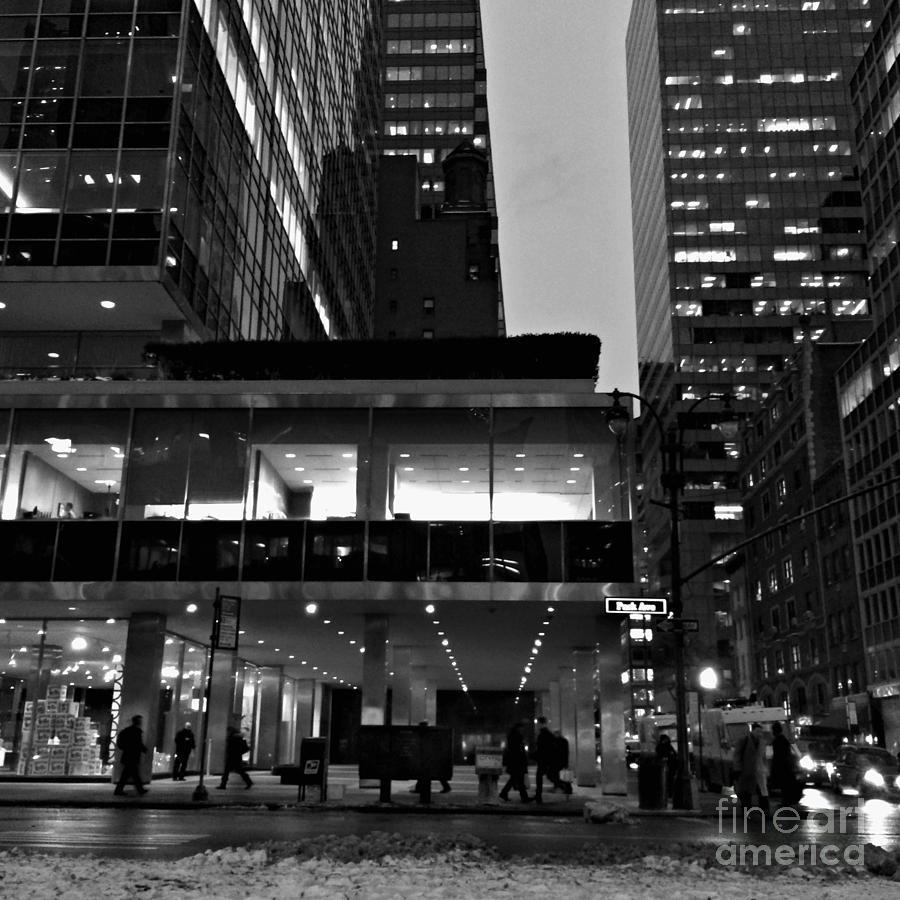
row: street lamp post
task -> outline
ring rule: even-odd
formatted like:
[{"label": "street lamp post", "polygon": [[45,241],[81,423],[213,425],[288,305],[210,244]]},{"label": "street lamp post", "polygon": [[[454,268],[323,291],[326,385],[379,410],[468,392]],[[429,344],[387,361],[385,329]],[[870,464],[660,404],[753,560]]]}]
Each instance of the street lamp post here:
[{"label": "street lamp post", "polygon": [[[670,519],[670,606],[673,618],[680,626],[683,615],[680,538],[680,499],[684,484],[683,469],[683,431],[675,424],[667,427],[653,405],[640,395],[615,389],[607,395],[613,398],[613,406],[607,410],[607,422],[613,434],[622,435],[631,417],[621,402],[622,396],[638,400],[651,415],[660,431],[663,440],[661,482],[666,494],[666,505]],[[678,770],[673,792],[673,808],[689,810],[693,807],[688,740],[684,629],[677,626],[673,631],[674,653],[676,734],[678,745]],[[685,411],[688,415],[703,401],[720,400],[725,402],[724,420],[719,427],[726,439],[735,436],[739,424],[736,416],[730,408],[730,395],[712,394],[698,399]]]},{"label": "street lamp post", "polygon": [[704,788],[703,753],[702,719],[705,702],[705,695],[707,691],[715,691],[718,687],[718,674],[713,667],[708,666],[701,670],[698,677],[699,694],[698,725],[698,767],[699,785],[701,792]]}]

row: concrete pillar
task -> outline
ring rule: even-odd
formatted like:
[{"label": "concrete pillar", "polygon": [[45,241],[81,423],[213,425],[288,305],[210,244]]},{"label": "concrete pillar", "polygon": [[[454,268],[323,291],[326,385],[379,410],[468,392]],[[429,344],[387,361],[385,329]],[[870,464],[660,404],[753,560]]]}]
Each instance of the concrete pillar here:
[{"label": "concrete pillar", "polygon": [[297,680],[296,687],[296,706],[295,710],[296,722],[296,737],[295,758],[299,761],[299,744],[303,737],[318,736],[314,728],[314,724],[316,700],[316,683],[314,679]]},{"label": "concrete pillar", "polygon": [[433,679],[428,679],[425,684],[425,712],[423,717],[432,725],[437,725],[437,681]]},{"label": "concrete pillar", "polygon": [[559,710],[558,727],[562,732],[563,736],[569,741],[570,749],[570,767],[574,769],[575,759],[576,737],[576,727],[574,681],[574,675],[571,665],[560,667],[558,684],[559,698]]},{"label": "concrete pillar", "polygon": [[553,728],[562,730],[562,718],[560,704],[560,688],[559,681],[551,681],[548,685],[546,711],[544,714],[553,723]]},{"label": "concrete pillar", "polygon": [[[153,613],[135,613],[129,620],[125,651],[120,713],[117,731],[129,725],[134,715],[143,715],[144,744],[149,751],[142,758],[140,767],[141,777],[147,782],[151,781],[152,762],[156,739],[156,733],[160,710],[160,681],[164,652],[166,619],[164,615]],[[117,759],[112,779],[117,781],[120,773],[120,766]]]},{"label": "concrete pillar", "polygon": [[281,667],[262,667],[259,673],[258,724],[254,760],[256,766],[265,769],[270,769],[278,762],[279,748],[279,736],[281,720],[281,702],[283,679],[283,671]]},{"label": "concrete pillar", "polygon": [[573,649],[572,658],[574,671],[575,717],[575,752],[573,761],[578,785],[585,786],[595,786],[597,777],[595,728],[594,715],[595,708],[594,685],[594,649],[585,647]]},{"label": "concrete pillar", "polygon": [[394,646],[393,651],[393,669],[391,699],[391,725],[407,725],[411,723],[411,686],[412,673],[411,668],[412,648],[408,646]]},{"label": "concrete pillar", "polygon": [[361,721],[361,725],[384,725],[386,717],[386,694],[387,684],[386,661],[386,643],[389,633],[389,616],[377,614],[365,614],[364,619],[364,652]]},{"label": "concrete pillar", "polygon": [[599,615],[597,619],[597,646],[596,655],[598,700],[600,712],[601,772],[601,787],[604,795],[625,795],[627,791],[627,768],[625,752],[625,726],[626,688],[621,681],[622,655],[620,639],[621,617],[610,615]]},{"label": "concrete pillar", "polygon": [[413,666],[411,672],[411,680],[410,684],[411,690],[410,723],[415,725],[424,720],[434,725],[434,719],[429,718],[427,712],[427,668],[422,666]]}]

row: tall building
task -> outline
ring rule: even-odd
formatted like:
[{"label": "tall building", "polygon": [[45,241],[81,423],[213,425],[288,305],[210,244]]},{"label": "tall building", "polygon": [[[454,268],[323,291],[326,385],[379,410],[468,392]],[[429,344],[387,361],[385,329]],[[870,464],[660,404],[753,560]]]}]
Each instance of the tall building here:
[{"label": "tall building", "polygon": [[881,484],[900,475],[900,428],[900,254],[897,247],[900,210],[896,172],[900,161],[900,144],[896,124],[900,110],[897,57],[900,44],[900,2],[891,0],[851,84],[858,119],[857,136],[869,247],[874,330],[838,373],[838,395],[848,487],[851,492],[866,491],[853,501],[853,525],[858,591],[869,692],[879,700],[886,747],[896,753],[900,748],[900,531],[896,483]]},{"label": "tall building", "polygon": [[[800,723],[850,726],[848,707],[852,704],[859,726],[872,733],[857,595],[850,506],[846,503],[828,504],[846,495],[846,478],[834,380],[835,372],[860,343],[851,326],[847,343],[805,340],[761,407],[746,423],[741,477],[747,537],[758,536],[742,553],[744,565],[732,577],[745,577],[747,602],[737,640],[748,634],[748,653],[738,653],[739,682],[766,705],[786,706]],[[778,528],[780,522],[826,507],[791,526]]]},{"label": "tall building", "polygon": [[[739,447],[715,434],[720,404],[703,398],[729,392],[742,412],[758,408],[804,333],[817,338],[840,318],[868,316],[865,250],[849,81],[873,28],[879,0],[770,0],[764,3],[723,0],[634,0],[627,38],[635,270],[641,393],[662,412],[665,426],[674,426],[684,456],[682,570],[686,575],[741,540],[742,526],[737,477]],[[695,651],[722,667],[726,684],[731,678],[729,579],[723,566],[713,566],[684,586],[686,611],[703,623]],[[651,504],[645,504],[650,578],[667,578],[667,516]],[[644,474],[651,494],[659,482],[660,430],[648,426],[643,435]]]},{"label": "tall building", "polygon": [[298,5],[255,0],[14,0],[0,6],[0,325],[3,371],[42,362],[65,374],[96,371],[101,364],[135,363],[147,338],[190,336],[219,340],[370,336],[374,282],[376,148],[379,99],[380,4],[374,0],[313,0]]},{"label": "tall building", "polygon": [[505,334],[480,6],[479,0],[387,0],[384,5],[383,120],[382,152],[385,156],[415,159],[415,166],[383,159],[379,188],[375,330],[378,337],[493,336]]}]

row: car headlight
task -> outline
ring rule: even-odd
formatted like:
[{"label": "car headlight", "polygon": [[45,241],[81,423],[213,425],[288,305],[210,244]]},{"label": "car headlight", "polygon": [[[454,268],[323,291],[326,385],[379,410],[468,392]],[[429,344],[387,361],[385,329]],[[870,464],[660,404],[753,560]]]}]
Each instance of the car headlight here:
[{"label": "car headlight", "polygon": [[825,767],[826,772],[829,777],[833,775],[835,768],[834,764],[830,762],[826,762]]},{"label": "car headlight", "polygon": [[805,771],[812,771],[816,768],[816,764],[814,760],[807,754],[802,756],[799,762],[800,767]]},{"label": "car headlight", "polygon": [[883,787],[885,784],[885,780],[882,774],[877,770],[873,768],[869,768],[863,775],[863,780],[870,785],[877,787]]},{"label": "car headlight", "polygon": [[900,790],[900,775],[899,775],[895,778],[894,783],[895,787],[899,790]]}]

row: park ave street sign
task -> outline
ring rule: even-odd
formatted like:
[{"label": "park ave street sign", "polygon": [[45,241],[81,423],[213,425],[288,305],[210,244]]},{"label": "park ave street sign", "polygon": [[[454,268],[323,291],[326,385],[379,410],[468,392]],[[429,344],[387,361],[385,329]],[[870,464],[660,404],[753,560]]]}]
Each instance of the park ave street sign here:
[{"label": "park ave street sign", "polygon": [[612,614],[667,615],[667,600],[663,598],[606,598],[606,612]]}]

